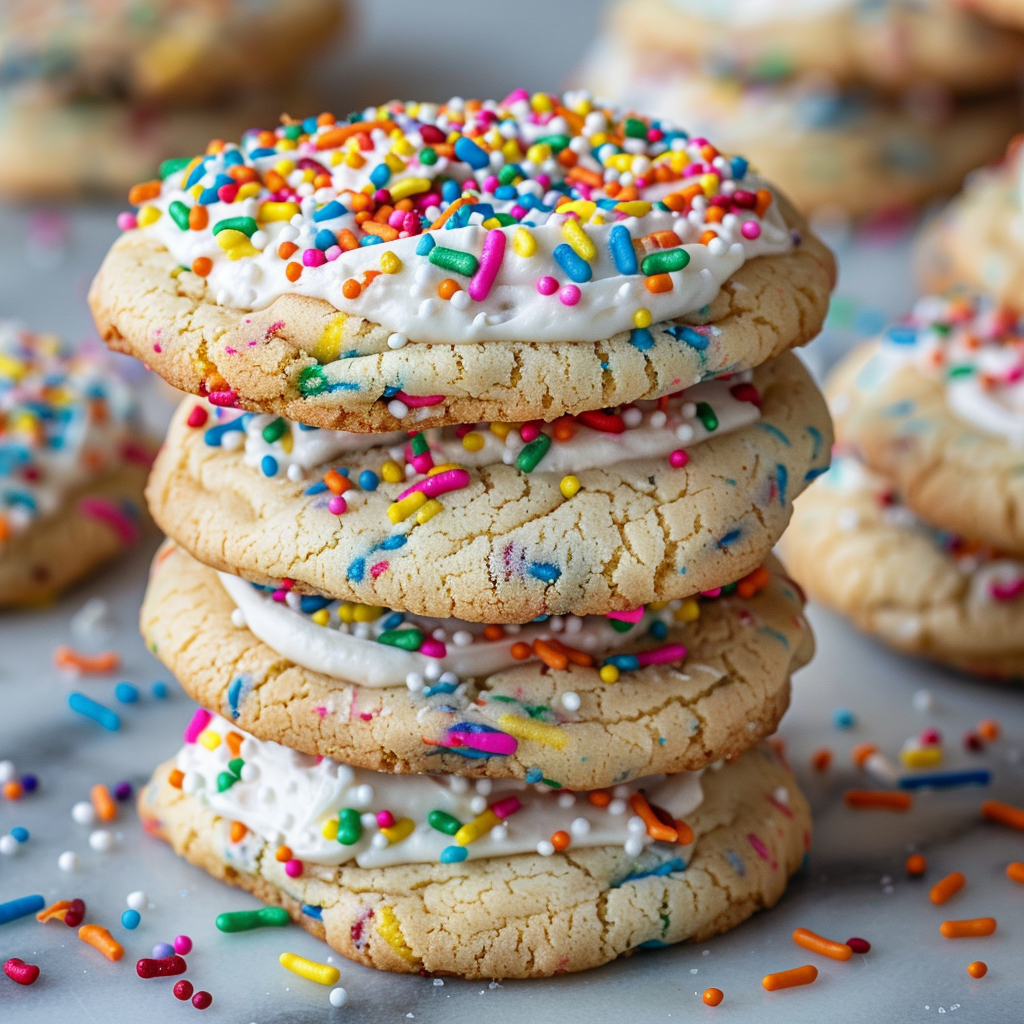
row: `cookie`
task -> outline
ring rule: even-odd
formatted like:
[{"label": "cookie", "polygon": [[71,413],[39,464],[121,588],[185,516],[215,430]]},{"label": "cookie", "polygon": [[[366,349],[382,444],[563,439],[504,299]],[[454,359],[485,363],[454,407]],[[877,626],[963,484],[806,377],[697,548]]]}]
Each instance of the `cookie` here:
[{"label": "cookie", "polygon": [[[789,701],[789,675],[811,659],[813,639],[802,614],[802,598],[773,559],[724,597],[692,599],[645,611],[636,623],[599,617],[557,618],[521,628],[479,627],[456,620],[430,620],[357,606],[316,601],[279,603],[234,577],[219,576],[179,549],[165,546],[155,561],[141,615],[141,628],[148,645],[196,701],[263,739],[377,771],[408,773],[441,770],[475,777],[547,779],[572,788],[596,788],[663,771],[693,770],[740,751],[773,732]],[[432,657],[407,647],[427,636]]]},{"label": "cookie", "polygon": [[[312,835],[311,847],[327,848],[330,863],[279,859],[281,836],[261,813],[247,814],[237,809],[252,786],[241,777],[220,795],[207,786],[190,795],[170,783],[189,778],[170,762],[160,767],[138,800],[146,830],[171,843],[177,853],[219,879],[250,891],[270,905],[283,906],[297,923],[350,959],[385,970],[482,978],[540,977],[591,968],[643,947],[702,940],[737,925],[757,910],[774,905],[802,861],[811,835],[808,808],[791,775],[771,753],[760,747],[699,779],[700,804],[693,808],[694,780],[674,776],[644,791],[685,811],[685,823],[675,822],[657,843],[644,833],[644,819],[625,815],[626,800],[634,801],[636,790],[596,795],[597,803],[579,796],[523,790],[501,800],[481,794],[477,804],[452,792],[441,778],[410,777],[357,787],[380,844],[357,840],[364,851],[355,862],[342,844]],[[474,847],[429,826],[421,817],[433,803],[441,827],[458,827],[460,820],[436,805],[482,807],[484,822],[501,828],[502,838],[482,837],[495,853],[456,861]],[[352,782],[347,769],[312,769],[307,760],[282,749],[267,782],[274,787],[297,771],[306,785],[321,777],[340,798]],[[337,834],[349,840],[360,811],[351,807]],[[186,766],[204,759],[204,748],[193,743],[180,754]],[[421,861],[402,864],[403,844],[416,846]],[[435,860],[439,848],[457,851],[448,862]],[[541,852],[498,853],[504,847],[531,850],[535,841]],[[522,803],[506,823],[495,814]],[[412,824],[413,834],[390,845],[387,835],[400,836]],[[392,861],[385,866],[359,867],[358,861]],[[394,817],[407,804],[417,819]],[[659,824],[641,793],[648,821]],[[251,741],[241,740],[240,756],[252,751]],[[213,721],[207,729],[219,733],[225,725]],[[415,797],[400,788],[415,785]]]},{"label": "cookie", "polygon": [[0,82],[6,88],[28,85],[43,88],[57,98],[115,99],[174,106],[202,105],[235,94],[287,82],[301,64],[332,38],[342,19],[342,0],[134,0],[112,3],[101,0],[5,0],[0,17]]},{"label": "cookie", "polygon": [[931,527],[901,503],[888,482],[865,469],[853,456],[843,456],[796,502],[793,520],[781,546],[792,573],[816,600],[850,618],[857,627],[899,649],[994,679],[1024,679],[1024,561],[1001,557],[992,550]]},{"label": "cookie", "polygon": [[141,434],[136,405],[128,383],[120,379],[100,352],[73,351],[51,335],[33,334],[9,322],[0,322],[0,607],[38,602],[52,597],[136,541],[142,525],[142,494],[153,448]]},{"label": "cookie", "polygon": [[583,93],[560,97],[517,91],[501,102],[393,103],[339,123],[327,115],[244,136],[240,146],[216,144],[204,158],[165,164],[162,177],[132,190],[139,211],[122,222],[136,225],[113,246],[93,285],[89,300],[99,331],[110,346],[140,358],[180,389],[209,396],[216,404],[278,414],[316,426],[371,432],[479,421],[542,420],[668,394],[726,370],[742,370],[814,337],[822,323],[834,277],[834,259],[783,199],[738,157],[726,157],[708,142],[666,124],[595,106]]},{"label": "cookie", "polygon": [[854,352],[839,366],[827,388],[839,438],[860,453],[867,465],[891,482],[910,509],[929,523],[1011,555],[1024,556],[1024,327],[1015,315],[985,299],[963,296],[921,298],[907,322],[890,327],[878,341]]},{"label": "cookie", "polygon": [[1014,88],[1024,59],[1024,35],[992,24],[948,0],[888,0],[866,3],[856,0],[660,0],[624,0],[613,9],[609,31],[640,53],[659,52],[698,62],[703,70],[770,82],[810,73],[846,85],[864,84],[891,91],[910,90],[924,83],[936,83],[956,94],[983,93]]},{"label": "cookie", "polygon": [[[661,402],[554,424],[549,434],[532,424],[530,445],[510,446],[486,427],[453,440],[429,441],[421,432],[404,448],[401,439],[349,434],[324,438],[276,417],[207,419],[208,407],[189,398],[177,411],[146,490],[151,512],[163,531],[204,563],[262,584],[286,584],[306,592],[427,615],[486,622],[523,623],[543,614],[598,614],[686,596],[732,582],[759,566],[789,520],[792,500],[828,463],[832,432],[824,401],[798,358],[787,354],[754,370],[747,383],[706,382],[697,391],[719,397],[697,403],[692,415],[716,427],[709,436],[676,419],[688,411],[680,398],[666,404],[673,418],[659,419]],[[719,436],[715,410],[731,406],[749,419]],[[575,433],[563,443],[549,440],[562,427]],[[685,430],[696,444],[679,440]]]},{"label": "cookie", "polygon": [[1009,93],[954,103],[922,97],[898,102],[863,90],[843,89],[814,77],[751,85],[729,75],[704,73],[691,63],[658,51],[631,50],[619,38],[599,40],[577,77],[585,86],[628,105],[651,110],[702,132],[712,132],[724,149],[743,151],[762,175],[784,183],[789,196],[802,212],[842,210],[853,218],[918,206],[939,195],[956,192],[967,173],[999,155],[1022,123],[1019,99]]},{"label": "cookie", "polygon": [[1002,25],[1018,30],[1024,29],[1024,5],[1018,0],[963,0],[962,7],[975,12],[980,16]]}]

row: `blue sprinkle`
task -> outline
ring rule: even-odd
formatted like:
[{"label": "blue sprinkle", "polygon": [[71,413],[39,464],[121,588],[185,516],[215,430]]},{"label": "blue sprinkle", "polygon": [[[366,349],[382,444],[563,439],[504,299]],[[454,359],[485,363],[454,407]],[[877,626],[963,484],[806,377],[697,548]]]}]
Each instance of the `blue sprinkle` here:
[{"label": "blue sprinkle", "polygon": [[462,136],[454,143],[454,153],[457,159],[468,164],[475,170],[481,170],[489,166],[489,155],[471,139],[466,136]]},{"label": "blue sprinkle", "polygon": [[316,906],[302,903],[301,906],[302,913],[317,920],[322,920],[322,909],[320,906]]},{"label": "blue sprinkle", "polygon": [[300,611],[306,614],[312,614],[328,606],[332,602],[328,598],[316,595],[302,595],[300,598]]},{"label": "blue sprinkle", "polygon": [[462,189],[460,184],[456,181],[452,179],[447,179],[442,183],[441,190],[442,200],[447,203],[453,202],[460,197]]},{"label": "blue sprinkle", "polygon": [[229,685],[227,692],[227,698],[232,714],[232,718],[238,718],[239,714],[238,707],[242,697],[242,693],[246,680],[244,676],[237,676]]},{"label": "blue sprinkle", "polygon": [[68,706],[74,711],[96,722],[109,731],[118,731],[121,726],[121,720],[117,713],[83,694],[78,692],[72,692],[67,697]]},{"label": "blue sprinkle", "polygon": [[889,327],[884,336],[886,340],[899,345],[913,345],[917,339],[917,332],[914,327],[905,325],[894,325]]},{"label": "blue sprinkle", "polygon": [[654,339],[650,331],[646,328],[636,328],[630,331],[630,343],[640,351],[645,351],[653,347],[654,343]]},{"label": "blue sprinkle", "polygon": [[838,729],[845,730],[851,729],[855,724],[856,720],[852,710],[845,708],[838,708],[833,711],[831,718],[833,726]]},{"label": "blue sprinkle", "polygon": [[305,134],[314,134],[317,132],[319,125],[316,117],[307,117],[302,123],[302,129]]},{"label": "blue sprinkle", "polygon": [[791,443],[787,436],[777,427],[772,424],[761,421],[758,421],[756,426],[774,437],[781,442],[787,447],[791,447]]},{"label": "blue sprinkle", "polygon": [[241,422],[244,417],[240,417],[212,427],[206,430],[204,434],[204,441],[208,446],[215,447],[219,447],[222,443],[224,435],[229,432],[236,431],[244,431],[244,424]]},{"label": "blue sprinkle", "polygon": [[668,628],[666,623],[660,620],[656,620],[651,624],[649,632],[652,637],[660,641],[666,639],[668,632]]},{"label": "blue sprinkle", "polygon": [[365,558],[359,557],[350,562],[347,572],[347,577],[351,582],[358,583],[362,582],[365,576]]},{"label": "blue sprinkle", "polygon": [[775,639],[787,650],[789,650],[789,643],[786,637],[781,633],[765,625],[761,625],[758,630],[759,633],[770,636]]},{"label": "blue sprinkle", "polygon": [[434,247],[436,243],[433,237],[430,233],[426,233],[421,238],[417,244],[415,253],[419,256],[427,256]]},{"label": "blue sprinkle", "polygon": [[560,569],[556,566],[550,563],[535,563],[528,564],[526,572],[531,576],[546,583],[550,583],[556,581],[562,574]]},{"label": "blue sprinkle", "polygon": [[38,785],[38,778],[33,774],[27,773],[21,777],[20,781],[24,792],[30,793],[35,791]]},{"label": "blue sprinkle", "polygon": [[162,681],[156,681],[152,685],[151,692],[154,698],[161,700],[166,699],[168,695],[168,687],[166,683]]},{"label": "blue sprinkle", "polygon": [[621,671],[634,671],[640,668],[639,661],[636,655],[628,654],[612,655],[605,659],[604,664],[609,664],[614,666]]},{"label": "blue sprinkle", "polygon": [[382,623],[382,631],[389,631],[395,629],[405,621],[405,617],[404,613],[398,612],[393,612],[386,617]]},{"label": "blue sprinkle", "polygon": [[379,479],[376,473],[369,470],[365,470],[360,473],[358,480],[359,486],[366,491],[375,491],[379,483]]},{"label": "blue sprinkle", "polygon": [[725,853],[726,858],[739,876],[741,877],[745,876],[746,871],[744,862],[734,850],[728,848]]},{"label": "blue sprinkle", "polygon": [[139,692],[138,688],[128,682],[120,682],[115,686],[114,695],[117,700],[126,704],[132,704],[137,702],[139,698]]},{"label": "blue sprinkle", "polygon": [[809,483],[828,471],[828,467],[813,468],[805,474],[805,482]]},{"label": "blue sprinkle", "polygon": [[335,233],[325,228],[318,231],[314,239],[314,243],[317,248],[324,251],[337,244],[337,239]]},{"label": "blue sprinkle", "polygon": [[812,460],[816,460],[820,452],[823,441],[821,433],[818,429],[812,426],[806,426],[807,433],[811,436],[813,443],[812,456]]},{"label": "blue sprinkle", "polygon": [[141,922],[141,916],[139,912],[133,909],[126,909],[121,916],[121,922],[124,928],[131,930],[135,930]]},{"label": "blue sprinkle", "polygon": [[16,826],[10,829],[11,836],[19,843],[26,843],[30,837],[29,831],[25,828],[20,826]]},{"label": "blue sprinkle", "polygon": [[369,179],[376,189],[383,189],[390,179],[392,172],[386,163],[380,163],[370,172]]},{"label": "blue sprinkle", "polygon": [[663,328],[664,333],[668,333],[677,340],[682,342],[699,351],[705,350],[709,344],[709,338],[695,330],[691,327],[683,325],[674,325],[672,326]]},{"label": "blue sprinkle", "polygon": [[748,168],[748,161],[744,158],[740,156],[735,156],[730,160],[731,165],[732,175],[735,180],[740,180],[746,175]]},{"label": "blue sprinkle", "polygon": [[276,476],[278,471],[278,461],[271,455],[267,454],[262,457],[260,465],[261,469],[265,476],[270,477]]},{"label": "blue sprinkle", "polygon": [[608,245],[615,267],[620,274],[631,275],[638,273],[638,264],[631,236],[625,225],[617,224],[609,231]]},{"label": "blue sprinkle", "polygon": [[917,774],[903,778],[899,781],[900,788],[908,790],[924,788],[949,788],[964,785],[988,785],[991,780],[991,773],[986,769],[934,773]]},{"label": "blue sprinkle", "polygon": [[517,189],[511,185],[504,185],[497,188],[494,193],[495,198],[501,200],[509,200],[516,199],[518,194]]},{"label": "blue sprinkle", "polygon": [[437,694],[442,694],[449,695],[455,692],[459,684],[455,683],[439,683],[433,686],[425,688],[422,695],[426,698],[432,697]]},{"label": "blue sprinkle", "polygon": [[194,167],[185,183],[184,188],[186,190],[190,189],[202,179],[206,172],[206,164],[207,160],[203,159]]},{"label": "blue sprinkle", "polygon": [[443,849],[439,857],[440,863],[458,863],[466,860],[468,856],[468,851],[465,846],[452,845]]},{"label": "blue sprinkle", "polygon": [[718,542],[719,547],[727,547],[729,546],[739,539],[742,533],[741,529],[737,528],[727,532]]},{"label": "blue sprinkle", "polygon": [[381,237],[372,235],[365,235],[360,241],[360,246],[370,246],[380,244],[384,241]]},{"label": "blue sprinkle", "polygon": [[313,213],[313,218],[314,222],[319,222],[336,219],[342,216],[347,212],[340,202],[334,199]]},{"label": "blue sprinkle", "polygon": [[37,913],[44,908],[46,904],[42,895],[30,895],[11,900],[0,904],[0,925],[5,924],[25,916]]},{"label": "blue sprinkle", "polygon": [[327,485],[322,481],[315,483],[305,490],[304,494],[307,496],[312,496],[323,493],[328,490]]},{"label": "blue sprinkle", "polygon": [[571,280],[577,283],[584,283],[590,280],[592,276],[592,269],[589,263],[578,255],[567,243],[560,243],[553,251],[552,255],[555,261]]},{"label": "blue sprinkle", "polygon": [[890,405],[883,411],[888,415],[898,417],[910,415],[914,411],[915,403],[911,400],[904,400]]},{"label": "blue sprinkle", "polygon": [[260,147],[250,151],[249,154],[250,158],[254,159],[258,159],[270,156],[277,156],[277,150],[272,148],[264,147]]},{"label": "blue sprinkle", "polygon": [[540,782],[543,777],[543,771],[538,767],[532,767],[526,771],[525,782],[532,784]]},{"label": "blue sprinkle", "polygon": [[402,535],[393,535],[385,539],[379,546],[380,550],[390,551],[397,550],[404,546],[407,542],[407,538]]},{"label": "blue sprinkle", "polygon": [[784,506],[786,503],[786,495],[788,483],[788,470],[783,464],[777,464],[776,469],[776,481],[779,492],[779,496],[780,504]]}]

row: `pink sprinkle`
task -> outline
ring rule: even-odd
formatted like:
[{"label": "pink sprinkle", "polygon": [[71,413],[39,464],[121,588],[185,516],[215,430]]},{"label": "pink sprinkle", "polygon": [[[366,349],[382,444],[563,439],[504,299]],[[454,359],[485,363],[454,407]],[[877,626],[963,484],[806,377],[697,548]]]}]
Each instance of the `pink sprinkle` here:
[{"label": "pink sprinkle", "polygon": [[197,741],[198,737],[204,730],[210,721],[212,717],[211,713],[203,708],[197,708],[183,734],[184,743],[193,744]]},{"label": "pink sprinkle", "polygon": [[537,281],[536,288],[539,293],[546,296],[554,293],[558,288],[558,284],[557,280],[549,276],[544,276]]},{"label": "pink sprinkle", "polygon": [[465,469],[453,469],[441,472],[429,477],[411,486],[401,493],[395,500],[400,501],[412,493],[418,491],[424,493],[429,499],[468,486],[470,482],[470,475]]},{"label": "pink sprinkle", "polygon": [[237,401],[237,393],[233,390],[217,391],[209,393],[208,398],[212,405],[223,407],[233,407]]},{"label": "pink sprinkle", "polygon": [[158,354],[162,354],[162,346],[158,343],[154,343],[153,347],[153,351]]},{"label": "pink sprinkle", "polygon": [[410,408],[431,407],[440,404],[445,400],[445,396],[441,395],[423,396],[414,396],[406,394],[404,391],[399,391],[393,396]]},{"label": "pink sprinkle", "polygon": [[381,810],[376,814],[376,819],[378,827],[383,828],[391,828],[395,823],[395,819],[392,813],[388,810]]},{"label": "pink sprinkle", "polygon": [[515,753],[519,744],[516,738],[502,732],[475,732],[455,730],[449,730],[444,738],[438,741],[438,746],[465,747],[490,753],[507,756]]},{"label": "pink sprinkle", "polygon": [[413,456],[407,460],[411,463],[416,472],[421,474],[425,474],[434,467],[434,463],[431,452],[427,451]]},{"label": "pink sprinkle", "polygon": [[645,607],[642,605],[635,609],[624,611],[613,611],[605,614],[607,618],[631,623],[635,624],[641,620],[644,613]]},{"label": "pink sprinkle", "polygon": [[197,428],[204,426],[208,419],[208,411],[203,407],[196,404],[190,412],[187,421],[188,427]]},{"label": "pink sprinkle", "polygon": [[581,295],[581,290],[574,283],[563,287],[559,293],[559,298],[562,303],[567,306],[574,306],[580,301]]},{"label": "pink sprinkle", "polygon": [[679,449],[672,452],[669,457],[670,465],[675,468],[681,468],[687,465],[689,461],[689,457],[686,451]]},{"label": "pink sprinkle", "polygon": [[658,664],[665,664],[685,660],[688,651],[682,644],[667,644],[652,650],[641,652],[636,655],[640,667]]},{"label": "pink sprinkle", "polygon": [[133,441],[128,441],[123,444],[120,451],[121,457],[125,460],[139,465],[148,467],[152,465],[154,457],[151,451],[145,447]]},{"label": "pink sprinkle", "polygon": [[759,408],[762,406],[761,397],[757,389],[753,384],[745,382],[741,382],[730,387],[730,394],[738,401],[748,402]]},{"label": "pink sprinkle", "polygon": [[1013,600],[1020,596],[1024,591],[1024,577],[1016,580],[1008,582],[991,581],[989,585],[989,589],[991,597],[998,601],[1008,601]]},{"label": "pink sprinkle", "polygon": [[345,498],[341,495],[334,495],[328,502],[328,508],[331,513],[339,516],[345,513],[348,508]]},{"label": "pink sprinkle", "polygon": [[778,866],[777,862],[760,838],[751,832],[747,837],[750,844],[760,858],[769,863],[774,871]]},{"label": "pink sprinkle", "polygon": [[521,802],[517,796],[511,795],[495,802],[489,808],[496,816],[503,820],[520,810],[522,806]]},{"label": "pink sprinkle", "polygon": [[233,355],[238,354],[238,350],[231,346],[226,346],[224,350],[226,354]]},{"label": "pink sprinkle", "polygon": [[716,598],[720,596],[722,591],[722,587],[717,587],[719,588],[715,588],[701,592],[701,596],[709,598]]},{"label": "pink sprinkle", "polygon": [[[467,291],[472,299],[479,302],[484,301],[489,294],[502,262],[506,245],[506,236],[501,229],[491,229],[485,236],[478,269],[471,279]],[[495,188],[498,180],[495,178]]]},{"label": "pink sprinkle", "polygon": [[329,712],[327,707],[321,705],[313,709],[315,714],[322,720],[327,717]]},{"label": "pink sprinkle", "polygon": [[339,258],[343,250],[337,245],[332,245],[325,252],[325,256],[327,260],[332,262]]},{"label": "pink sprinkle", "polygon": [[785,804],[778,800],[772,795],[768,795],[767,800],[779,811],[785,816],[789,818],[793,817],[793,810]]},{"label": "pink sprinkle", "polygon": [[751,240],[757,239],[761,233],[761,226],[755,221],[750,220],[745,222],[741,226],[741,233],[746,239]]},{"label": "pink sprinkle", "polygon": [[303,265],[309,267],[318,267],[324,265],[327,260],[326,256],[321,250],[313,248],[314,249],[307,249],[303,252],[302,259]]},{"label": "pink sprinkle", "polygon": [[285,602],[287,590],[280,588],[272,592],[272,600],[279,603]]},{"label": "pink sprinkle", "polygon": [[377,579],[382,574],[389,569],[389,561],[382,561],[373,565],[370,569],[370,574],[373,579]]},{"label": "pink sprinkle", "polygon": [[284,868],[285,872],[289,877],[294,878],[300,877],[303,872],[303,861],[296,859],[290,859],[285,864]]},{"label": "pink sprinkle", "polygon": [[138,226],[136,216],[130,212],[126,211],[119,214],[116,219],[117,227],[123,231],[133,230]]},{"label": "pink sprinkle", "polygon": [[418,652],[425,656],[439,659],[447,656],[446,644],[433,638],[427,638],[423,642]]},{"label": "pink sprinkle", "polygon": [[103,522],[116,533],[121,543],[127,546],[135,543],[138,538],[138,528],[129,516],[115,503],[107,499],[96,497],[87,497],[81,499],[78,504],[79,511],[85,517]]},{"label": "pink sprinkle", "polygon": [[542,424],[538,421],[532,421],[523,425],[520,429],[520,434],[521,438],[525,443],[529,443],[536,439],[540,434]]},{"label": "pink sprinkle", "polygon": [[482,183],[482,188],[484,192],[490,193],[494,193],[500,185],[500,179],[495,175],[488,175]]},{"label": "pink sprinkle", "polygon": [[192,940],[186,935],[177,935],[173,941],[173,947],[176,953],[183,956],[191,952],[193,945]]},{"label": "pink sprinkle", "polygon": [[940,731],[935,728],[925,728],[921,733],[919,738],[922,745],[927,746],[932,746],[941,744],[942,737]]}]

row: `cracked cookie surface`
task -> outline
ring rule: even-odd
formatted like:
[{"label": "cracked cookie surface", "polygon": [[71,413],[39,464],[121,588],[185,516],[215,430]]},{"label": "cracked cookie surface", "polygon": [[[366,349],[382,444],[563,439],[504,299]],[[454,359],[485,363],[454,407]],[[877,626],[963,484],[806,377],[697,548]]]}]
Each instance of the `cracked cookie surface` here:
[{"label": "cracked cookie surface", "polygon": [[[255,838],[243,857],[229,837],[230,824],[166,781],[172,762],[159,767],[138,801],[145,829],[171,843],[177,853],[219,879],[248,890],[267,903],[285,907],[295,921],[347,958],[387,971],[455,974],[470,978],[528,978],[589,969],[644,946],[701,940],[736,926],[757,910],[774,905],[784,892],[788,877],[799,868],[810,840],[810,811],[790,772],[762,746],[703,778],[704,802],[687,818],[696,838],[686,871],[651,874],[672,857],[672,847],[657,846],[634,858],[620,848],[573,849],[547,857],[531,854],[451,864],[422,864],[369,869],[307,865],[299,878],[290,878],[270,847]],[[303,911],[319,907],[319,919]]]}]

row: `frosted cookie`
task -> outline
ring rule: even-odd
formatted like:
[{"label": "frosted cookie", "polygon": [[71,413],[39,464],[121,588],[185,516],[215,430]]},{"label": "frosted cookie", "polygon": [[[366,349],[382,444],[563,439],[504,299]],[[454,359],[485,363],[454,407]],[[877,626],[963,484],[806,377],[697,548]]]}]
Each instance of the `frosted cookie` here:
[{"label": "frosted cookie", "polygon": [[5,0],[0,13],[0,84],[6,88],[25,85],[43,87],[57,98],[121,99],[178,106],[207,103],[230,93],[247,92],[286,81],[315,51],[329,41],[341,22],[342,0],[120,0]]},{"label": "frosted cookie", "polygon": [[733,756],[774,731],[789,701],[789,675],[810,660],[814,642],[802,614],[802,597],[773,560],[719,594],[654,606],[628,618],[558,616],[517,628],[434,619],[259,588],[201,565],[181,550],[165,547],[156,558],[141,615],[141,628],[148,645],[195,699],[261,738],[370,769],[404,773],[442,770],[469,776],[544,779],[575,788],[595,788],[658,772],[698,769],[724,756]]},{"label": "frosted cookie", "polygon": [[897,101],[862,90],[840,88],[814,75],[780,82],[748,83],[727,74],[704,72],[686,60],[658,51],[632,50],[617,39],[606,37],[599,41],[577,77],[583,84],[626,105],[649,110],[691,126],[693,132],[712,133],[724,150],[741,150],[764,177],[785,183],[788,197],[805,213],[836,208],[856,217],[917,206],[934,197],[956,191],[967,173],[1001,154],[1009,138],[1023,126],[1019,100],[1011,94],[954,103],[926,94]]},{"label": "frosted cookie", "polygon": [[853,456],[840,456],[829,471],[797,501],[791,525],[781,545],[794,577],[820,602],[847,616],[861,629],[906,652],[924,656],[992,678],[1024,679],[1024,561],[999,556],[991,550],[931,527],[902,504],[884,479],[868,471]]},{"label": "frosted cookie", "polygon": [[932,296],[919,300],[907,321],[889,328],[877,342],[851,353],[835,372],[828,389],[839,438],[860,453],[867,465],[890,481],[910,508],[929,523],[1011,554],[1024,555],[1024,329],[1016,316],[979,298]]},{"label": "frosted cookie", "polygon": [[188,398],[177,411],[146,491],[152,515],[164,531],[204,563],[266,585],[286,580],[297,590],[435,616],[486,622],[528,622],[540,614],[603,613],[693,594],[732,582],[760,565],[788,522],[793,498],[828,464],[832,430],[823,399],[798,358],[787,354],[743,376],[703,383],[673,398],[543,423],[475,425],[384,437],[307,429],[278,417],[231,413],[217,420],[208,405]]},{"label": "frosted cookie", "polygon": [[[810,839],[810,812],[790,773],[763,747],[716,771],[655,778],[587,795],[536,787],[475,784],[447,776],[380,777],[253,740],[216,718],[174,760],[160,767],[138,801],[144,826],[196,866],[289,912],[294,920],[347,958],[384,970],[484,978],[541,977],[595,967],[642,947],[702,940],[737,925],[757,910],[774,905],[802,861]],[[288,792],[286,820],[278,793]]]},{"label": "frosted cookie", "polygon": [[34,334],[0,320],[0,607],[49,599],[137,540],[142,520],[142,494],[152,449],[140,435],[134,399],[128,386],[99,354],[72,351],[53,336]]},{"label": "frosted cookie", "polygon": [[747,79],[774,81],[811,72],[841,83],[858,84],[903,91],[925,83],[941,85],[958,95],[1014,88],[1024,59],[1024,35],[993,25],[964,9],[968,5],[944,0],[724,0],[626,0],[613,9],[610,30],[639,53],[661,52],[699,62],[705,71],[731,73]]},{"label": "frosted cookie", "polygon": [[555,97],[518,90],[501,102],[392,103],[339,122],[327,115],[244,135],[240,144],[214,144],[204,157],[166,163],[159,178],[131,190],[139,212],[121,218],[129,229],[111,249],[91,289],[90,303],[101,334],[110,346],[137,356],[182,390],[207,395],[218,405],[278,414],[316,426],[375,432],[448,423],[541,420],[668,394],[724,371],[744,369],[814,337],[821,326],[834,276],[833,258],[779,195],[746,164],[670,124],[595,106],[584,93]]}]

